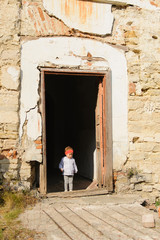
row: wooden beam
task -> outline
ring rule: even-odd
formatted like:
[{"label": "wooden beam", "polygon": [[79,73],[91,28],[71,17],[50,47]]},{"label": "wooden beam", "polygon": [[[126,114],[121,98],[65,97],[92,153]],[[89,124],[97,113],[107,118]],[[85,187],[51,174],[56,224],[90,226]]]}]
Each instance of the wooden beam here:
[{"label": "wooden beam", "polygon": [[92,2],[103,3],[115,5],[125,6],[129,5],[128,1],[126,0],[78,0],[81,1],[88,1]]}]

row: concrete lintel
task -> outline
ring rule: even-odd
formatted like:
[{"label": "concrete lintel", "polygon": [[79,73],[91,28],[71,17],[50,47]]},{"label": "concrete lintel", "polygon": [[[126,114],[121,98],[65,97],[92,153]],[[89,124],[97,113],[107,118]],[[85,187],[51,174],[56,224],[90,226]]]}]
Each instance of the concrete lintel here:
[{"label": "concrete lintel", "polygon": [[[81,0],[82,1],[87,1],[100,3],[104,3],[113,5],[122,6],[126,6],[130,5],[139,7],[145,9],[152,10],[156,10],[160,9],[159,7],[155,6],[152,4],[151,3],[149,0]],[[79,0],[77,0],[79,1],[81,1]]]},{"label": "concrete lintel", "polygon": [[84,1],[88,1],[100,3],[103,3],[115,5],[125,6],[129,5],[126,0],[118,0],[120,1],[116,0],[82,0]]}]

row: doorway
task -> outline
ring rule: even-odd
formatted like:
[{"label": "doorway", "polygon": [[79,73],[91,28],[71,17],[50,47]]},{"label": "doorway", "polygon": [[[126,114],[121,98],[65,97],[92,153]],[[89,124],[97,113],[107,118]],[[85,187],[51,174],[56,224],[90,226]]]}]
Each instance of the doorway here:
[{"label": "doorway", "polygon": [[58,166],[61,159],[64,155],[64,149],[67,145],[73,147],[74,151],[74,157],[76,161],[78,169],[78,174],[75,175],[74,182],[74,190],[86,189],[91,184],[93,180],[96,180],[101,188],[104,183],[104,177],[106,165],[104,160],[105,156],[105,127],[99,129],[100,123],[98,119],[102,118],[101,125],[105,125],[104,121],[105,107],[101,106],[101,102],[103,104],[104,98],[101,99],[102,87],[104,79],[104,74],[90,74],[81,72],[77,73],[43,71],[42,80],[43,78],[43,99],[42,103],[43,107],[43,127],[43,135],[45,135],[45,141],[43,141],[43,146],[45,143],[45,147],[43,151],[43,156],[45,160],[45,171],[44,169],[44,163],[42,167],[41,180],[43,181],[43,175],[46,179],[46,184],[43,183],[46,192],[50,192],[63,191],[63,177],[60,172]]}]

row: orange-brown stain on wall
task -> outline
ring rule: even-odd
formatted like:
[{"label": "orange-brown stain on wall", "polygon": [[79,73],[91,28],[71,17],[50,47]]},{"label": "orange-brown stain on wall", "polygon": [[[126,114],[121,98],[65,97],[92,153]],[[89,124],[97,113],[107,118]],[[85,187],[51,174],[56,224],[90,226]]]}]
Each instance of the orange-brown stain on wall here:
[{"label": "orange-brown stain on wall", "polygon": [[93,3],[91,2],[76,0],[78,1],[72,0],[65,0],[65,4],[64,5],[64,1],[61,0],[61,12],[67,17],[72,16],[72,17],[74,16],[79,18],[79,22],[83,24],[85,23],[87,18],[88,18],[92,15],[93,9]]}]

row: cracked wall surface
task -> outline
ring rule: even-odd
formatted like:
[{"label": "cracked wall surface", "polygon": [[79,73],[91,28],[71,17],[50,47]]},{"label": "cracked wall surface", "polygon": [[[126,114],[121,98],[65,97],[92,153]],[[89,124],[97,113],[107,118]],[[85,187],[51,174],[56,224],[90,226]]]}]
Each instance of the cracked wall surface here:
[{"label": "cracked wall surface", "polygon": [[[120,169],[125,161],[128,147],[127,136],[128,136],[127,129],[127,74],[126,61],[123,53],[106,44],[101,43],[94,40],[90,40],[79,38],[60,38],[41,38],[37,40],[28,41],[22,45],[22,65],[23,76],[21,80],[22,84],[21,99],[20,131],[22,131],[22,127],[24,123],[27,109],[33,105],[34,107],[36,101],[40,100],[36,98],[31,99],[32,95],[36,96],[38,86],[37,82],[40,81],[38,66],[48,66],[48,63],[52,64],[58,68],[67,68],[71,70],[74,69],[106,70],[108,66],[112,72],[112,86],[113,90],[112,95],[113,108],[112,106],[113,118],[113,139],[114,151],[113,149],[114,157],[114,168]],[[32,130],[36,125],[30,117],[37,118],[37,111],[35,110],[29,118],[31,125],[27,124],[28,133],[31,133],[30,139],[35,139],[35,136],[38,137],[39,131],[34,137],[34,131]],[[85,57],[89,51],[94,58],[98,57],[106,60],[106,63],[102,61],[91,63],[90,67],[88,66],[88,62]],[[32,52],[32,56],[28,55],[30,49]],[[121,103],[121,110],[119,107],[119,100]],[[121,86],[121,92],[117,91]],[[121,124],[121,128],[119,128],[119,121]],[[42,52],[38,52],[40,48]],[[32,68],[32,72],[28,71]],[[26,85],[30,86],[26,89]],[[27,79],[26,75],[29,75]],[[32,88],[32,94],[31,91],[31,86]]]},{"label": "cracked wall surface", "polygon": [[[102,26],[104,31],[98,27],[98,33],[91,26],[96,24],[98,18],[94,23],[94,16],[90,25],[86,23],[87,30],[82,29],[80,23],[75,26],[69,24],[71,17],[62,11],[57,11],[57,16],[54,8],[49,7],[51,2],[61,5],[61,1],[38,0],[28,1],[9,0],[1,2],[0,17],[0,52],[1,56],[0,67],[0,178],[7,179],[13,187],[19,189],[31,187],[35,180],[35,162],[42,162],[42,125],[39,86],[39,73],[38,66],[49,66],[53,64],[59,67],[73,67],[88,67],[86,58],[88,49],[95,57],[103,57],[112,71],[113,91],[113,150],[114,178],[116,191],[142,191],[147,194],[151,193],[155,196],[159,196],[160,186],[159,157],[160,153],[160,115],[159,92],[160,68],[159,64],[160,58],[160,32],[159,28],[160,10],[159,0],[139,0],[135,1],[129,0],[104,0],[104,4],[110,4],[110,11],[108,16],[101,16],[110,19],[110,31],[106,31],[107,25]],[[92,67],[98,68],[105,67],[104,61],[100,63],[94,63]],[[83,10],[86,6],[84,1],[79,9]],[[115,69],[121,69],[122,74]],[[95,9],[99,10],[99,3]],[[53,45],[57,48],[52,49]],[[129,177],[132,172],[133,176]]]}]

